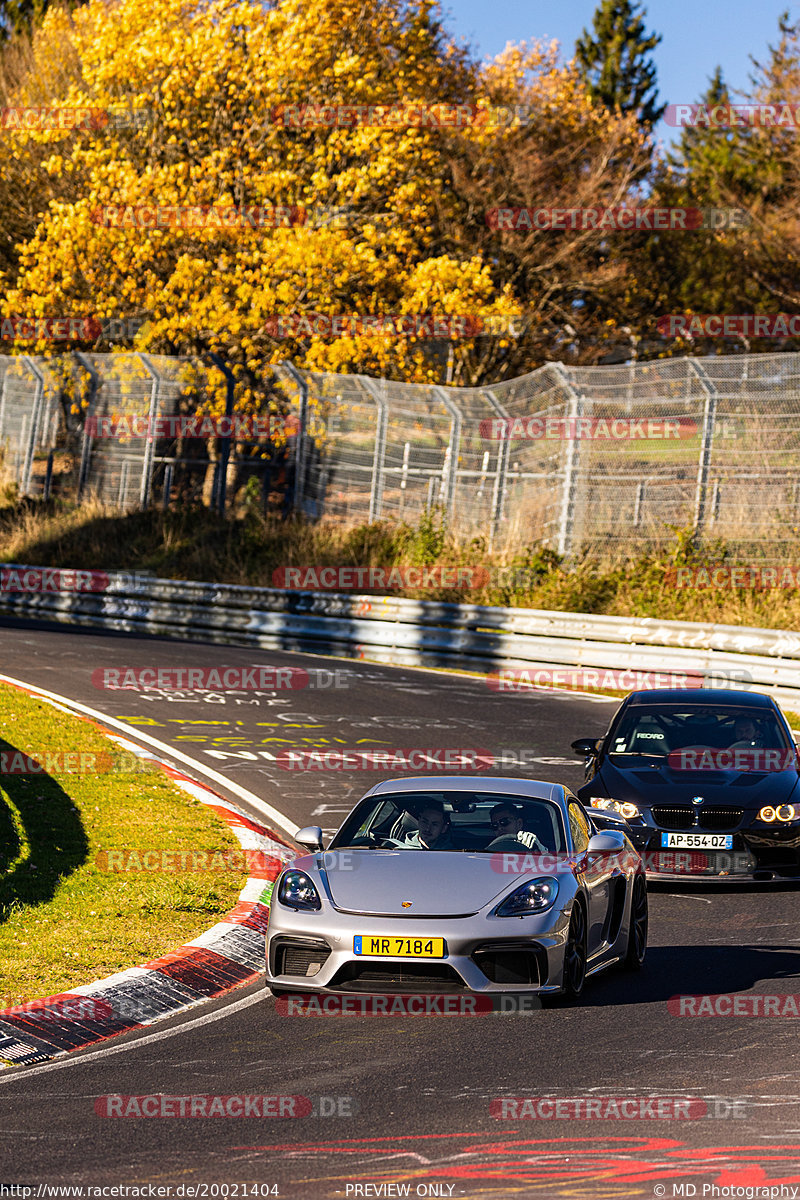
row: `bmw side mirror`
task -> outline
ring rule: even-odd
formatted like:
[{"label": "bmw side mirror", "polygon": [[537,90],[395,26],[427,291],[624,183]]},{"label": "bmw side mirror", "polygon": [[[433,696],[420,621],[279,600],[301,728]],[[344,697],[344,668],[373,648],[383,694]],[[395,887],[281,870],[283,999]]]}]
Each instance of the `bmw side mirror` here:
[{"label": "bmw side mirror", "polygon": [[625,838],[623,833],[612,830],[605,830],[593,835],[590,839],[587,849],[588,855],[621,853],[625,847]]},{"label": "bmw side mirror", "polygon": [[312,852],[323,850],[322,839],[322,831],[321,827],[315,826],[301,828],[293,838],[297,843]]},{"label": "bmw side mirror", "polygon": [[598,739],[584,738],[579,738],[571,743],[571,747],[575,753],[585,756],[596,756],[598,752],[597,745]]}]

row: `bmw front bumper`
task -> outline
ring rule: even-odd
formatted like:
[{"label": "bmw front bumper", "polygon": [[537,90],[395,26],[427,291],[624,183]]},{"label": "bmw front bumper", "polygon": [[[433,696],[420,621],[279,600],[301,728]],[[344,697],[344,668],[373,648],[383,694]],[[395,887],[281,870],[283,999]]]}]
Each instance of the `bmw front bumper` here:
[{"label": "bmw front bumper", "polygon": [[765,824],[749,825],[727,832],[732,838],[732,846],[729,850],[665,848],[661,845],[661,833],[682,832],[710,832],[699,828],[685,831],[668,830],[656,824],[651,813],[644,809],[640,818],[629,820],[630,838],[643,860],[648,878],[654,880],[685,880],[689,878],[714,880],[741,879],[795,878],[800,872],[800,823],[794,822],[783,827],[770,826]]}]

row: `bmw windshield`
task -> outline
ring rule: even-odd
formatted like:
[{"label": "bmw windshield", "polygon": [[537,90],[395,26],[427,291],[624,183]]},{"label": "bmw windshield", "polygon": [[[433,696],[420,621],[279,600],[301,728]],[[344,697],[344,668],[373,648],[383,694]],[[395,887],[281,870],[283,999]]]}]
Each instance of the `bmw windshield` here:
[{"label": "bmw windshield", "polygon": [[769,709],[738,706],[716,706],[681,704],[636,704],[628,707],[611,733],[607,753],[613,758],[624,756],[667,758],[673,753],[695,747],[712,750],[773,748],[793,751],[793,746],[774,713]]}]

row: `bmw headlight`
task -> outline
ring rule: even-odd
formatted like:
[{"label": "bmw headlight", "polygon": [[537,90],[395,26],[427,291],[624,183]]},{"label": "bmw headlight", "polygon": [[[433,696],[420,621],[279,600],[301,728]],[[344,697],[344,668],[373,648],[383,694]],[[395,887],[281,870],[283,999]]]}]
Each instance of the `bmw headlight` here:
[{"label": "bmw headlight", "polygon": [[321,901],[318,891],[310,877],[302,871],[296,870],[288,870],[282,877],[278,892],[278,899],[281,904],[289,908],[311,911],[321,909]]},{"label": "bmw headlight", "polygon": [[797,806],[785,804],[774,807],[770,806],[763,807],[758,814],[758,819],[768,823],[773,823],[778,822],[785,823],[789,823],[794,820],[800,815]]},{"label": "bmw headlight", "polygon": [[590,797],[590,805],[595,808],[603,810],[610,810],[619,813],[623,818],[628,819],[635,817],[640,816],[640,810],[635,804],[602,797]]},{"label": "bmw headlight", "polygon": [[495,911],[496,915],[504,917],[522,916],[527,914],[542,912],[550,908],[555,901],[558,893],[558,880],[550,877],[542,877],[527,882],[518,888],[500,904]]}]

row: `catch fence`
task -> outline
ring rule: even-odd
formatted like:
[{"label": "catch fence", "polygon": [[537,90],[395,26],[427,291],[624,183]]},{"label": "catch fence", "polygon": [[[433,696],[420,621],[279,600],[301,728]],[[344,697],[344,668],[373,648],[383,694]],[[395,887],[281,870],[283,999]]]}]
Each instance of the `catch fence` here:
[{"label": "catch fence", "polygon": [[[51,487],[48,462],[60,487],[91,494],[121,509],[200,502],[229,511],[247,499],[268,511],[350,523],[382,519],[415,521],[426,508],[441,507],[456,533],[484,537],[496,548],[541,542],[566,555],[586,544],[651,546],[673,538],[675,529],[694,527],[701,536],[760,547],[768,557],[771,546],[792,539],[800,526],[800,353],[669,359],[615,366],[579,367],[551,363],[517,379],[479,388],[455,388],[296,370],[289,362],[272,365],[257,383],[225,382],[225,363],[126,353],[66,355],[58,358],[0,357],[0,437],[5,464],[23,494],[39,495]],[[279,415],[278,436],[250,440],[162,436],[155,418],[225,410]],[[91,418],[146,417],[146,436],[93,437]]]}]

